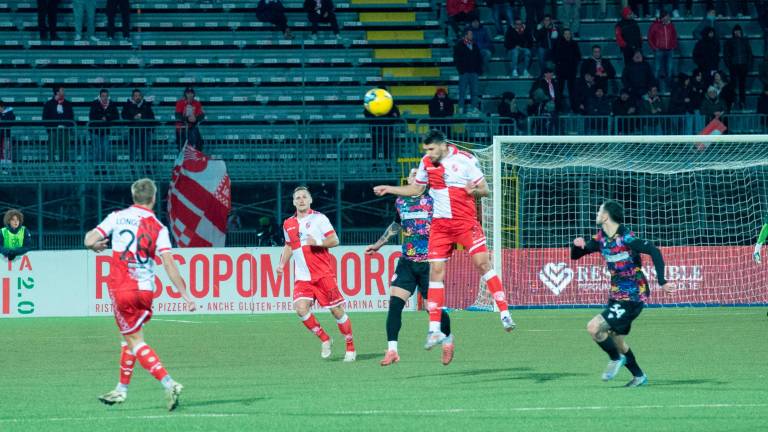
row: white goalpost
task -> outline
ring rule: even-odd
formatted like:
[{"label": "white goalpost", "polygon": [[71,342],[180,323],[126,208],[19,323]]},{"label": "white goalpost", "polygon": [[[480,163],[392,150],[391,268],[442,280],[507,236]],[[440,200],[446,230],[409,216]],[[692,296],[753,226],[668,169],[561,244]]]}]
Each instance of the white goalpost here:
[{"label": "white goalpost", "polygon": [[[474,149],[492,192],[482,203],[482,221],[497,272],[501,275],[511,305],[519,307],[573,307],[604,304],[609,283],[602,258],[597,253],[576,261],[570,259],[570,246],[574,238],[592,236],[598,231],[593,220],[600,203],[607,199],[617,200],[625,207],[625,223],[639,238],[655,242],[665,256],[667,278],[679,287],[675,294],[666,294],[657,287],[655,271],[649,257],[643,257],[643,267],[652,285],[651,305],[745,305],[768,304],[768,265],[753,263],[752,250],[763,219],[768,216],[768,135],[698,135],[694,136],[496,136],[491,147]],[[471,308],[492,310],[493,300],[481,285]],[[457,290],[478,285],[474,276],[453,282]]]}]

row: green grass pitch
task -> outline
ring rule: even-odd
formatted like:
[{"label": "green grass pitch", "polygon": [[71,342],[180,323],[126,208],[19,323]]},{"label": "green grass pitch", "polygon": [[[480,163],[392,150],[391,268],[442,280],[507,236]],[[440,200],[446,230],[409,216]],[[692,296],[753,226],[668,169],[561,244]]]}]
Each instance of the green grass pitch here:
[{"label": "green grass pitch", "polygon": [[378,363],[385,348],[384,313],[351,313],[359,358],[355,364],[342,363],[343,342],[329,313],[317,313],[322,324],[337,341],[331,361],[319,358],[319,341],[305,329],[294,315],[156,317],[146,328],[146,336],[174,378],[186,386],[177,412],[165,412],[162,388],[144,369],[136,368],[126,404],[109,407],[97,403],[96,396],[112,389],[118,378],[119,342],[113,320],[105,318],[3,320],[0,329],[0,431],[98,431],[121,430],[158,431],[302,431],[499,430],[522,431],[759,431],[768,429],[768,321],[764,308],[645,309],[628,340],[651,381],[647,388],[627,389],[622,387],[630,377],[625,368],[613,383],[599,380],[607,359],[586,333],[584,326],[597,309],[513,311],[519,327],[511,334],[503,333],[497,314],[461,312],[452,313],[457,345],[455,362],[446,368],[440,364],[440,351],[425,352],[422,347],[426,329],[426,313],[405,313],[400,345],[401,363],[383,369]]}]

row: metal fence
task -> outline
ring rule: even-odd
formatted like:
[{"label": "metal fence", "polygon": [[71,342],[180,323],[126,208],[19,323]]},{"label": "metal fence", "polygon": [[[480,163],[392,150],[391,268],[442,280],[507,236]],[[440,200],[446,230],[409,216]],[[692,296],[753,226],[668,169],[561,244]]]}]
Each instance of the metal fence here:
[{"label": "metal fence", "polygon": [[[532,116],[527,118],[527,135],[665,135],[692,135],[697,134],[706,126],[707,120],[703,116],[696,114],[687,114],[683,115],[669,115],[603,116],[564,115],[560,116]],[[760,134],[768,132],[768,116],[759,114],[728,114],[721,117],[721,121],[726,125],[729,134]]]}]

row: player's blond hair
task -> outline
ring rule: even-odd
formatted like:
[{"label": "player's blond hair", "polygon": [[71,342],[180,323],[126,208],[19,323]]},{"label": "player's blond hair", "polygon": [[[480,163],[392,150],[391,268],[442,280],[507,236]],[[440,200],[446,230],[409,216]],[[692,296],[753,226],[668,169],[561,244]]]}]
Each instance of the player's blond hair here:
[{"label": "player's blond hair", "polygon": [[134,203],[141,205],[147,205],[151,204],[157,193],[157,188],[155,182],[148,178],[143,178],[134,182],[131,187],[131,191]]},{"label": "player's blond hair", "polygon": [[311,198],[311,193],[308,188],[309,187],[305,186],[301,185],[303,186],[299,186],[294,189],[292,196],[295,196],[296,193],[301,191],[305,191]]}]

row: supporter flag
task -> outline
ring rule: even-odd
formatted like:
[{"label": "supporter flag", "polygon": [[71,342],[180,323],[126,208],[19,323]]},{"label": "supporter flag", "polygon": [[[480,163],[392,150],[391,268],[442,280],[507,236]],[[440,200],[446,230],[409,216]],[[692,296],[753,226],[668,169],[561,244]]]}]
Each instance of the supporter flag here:
[{"label": "supporter flag", "polygon": [[[718,118],[714,118],[698,135],[720,135],[724,133],[727,129],[724,123],[722,123]],[[702,151],[706,149],[709,144],[701,142],[696,144],[697,150]]]},{"label": "supporter flag", "polygon": [[224,160],[212,160],[200,151],[186,144],[178,157],[174,166],[168,194],[168,211],[172,233],[179,247],[223,247],[225,243],[228,217],[231,207],[231,196],[230,181]]}]

